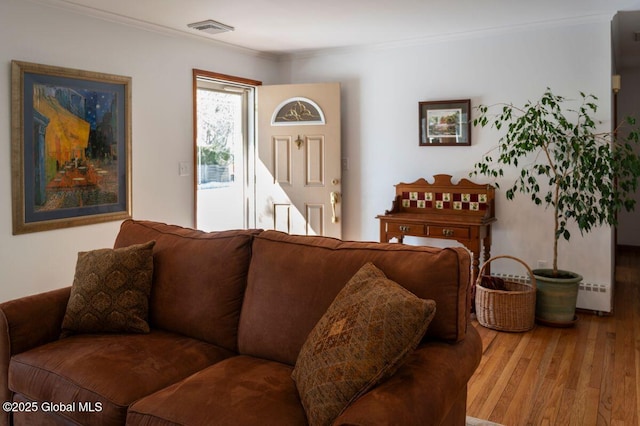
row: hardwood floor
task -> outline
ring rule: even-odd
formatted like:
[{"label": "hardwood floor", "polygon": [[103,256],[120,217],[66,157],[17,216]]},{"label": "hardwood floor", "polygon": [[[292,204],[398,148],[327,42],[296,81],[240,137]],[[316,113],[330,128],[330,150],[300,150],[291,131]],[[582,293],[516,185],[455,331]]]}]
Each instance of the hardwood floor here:
[{"label": "hardwood floor", "polygon": [[600,425],[639,426],[640,396],[640,248],[619,248],[617,257],[614,311],[611,316],[599,316],[587,313],[578,313],[579,320],[573,328],[562,329],[538,326],[526,333],[508,333],[489,330],[474,322],[483,339],[484,353],[481,363],[468,385],[467,415],[511,426],[528,425]]}]

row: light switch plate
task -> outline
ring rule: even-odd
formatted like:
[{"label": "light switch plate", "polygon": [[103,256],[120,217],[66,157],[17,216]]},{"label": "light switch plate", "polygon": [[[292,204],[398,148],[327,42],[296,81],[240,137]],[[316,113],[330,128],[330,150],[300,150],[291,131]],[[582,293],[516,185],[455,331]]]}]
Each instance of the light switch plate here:
[{"label": "light switch plate", "polygon": [[189,163],[185,161],[181,161],[183,162],[179,162],[179,168],[178,173],[179,171],[179,176],[187,176],[190,174],[190,170]]}]

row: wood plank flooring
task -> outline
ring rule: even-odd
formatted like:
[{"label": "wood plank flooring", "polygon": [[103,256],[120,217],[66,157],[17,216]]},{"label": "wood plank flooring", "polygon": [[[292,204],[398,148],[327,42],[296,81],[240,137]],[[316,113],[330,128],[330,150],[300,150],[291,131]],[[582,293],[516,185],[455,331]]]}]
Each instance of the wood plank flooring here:
[{"label": "wood plank flooring", "polygon": [[575,327],[563,329],[538,326],[526,333],[505,333],[484,328],[474,321],[474,326],[482,336],[484,354],[480,365],[468,385],[467,415],[511,426],[528,425],[546,425],[551,426],[586,425],[638,426],[640,407],[640,248],[618,248],[613,315],[599,316],[589,313],[578,313],[579,319]]}]

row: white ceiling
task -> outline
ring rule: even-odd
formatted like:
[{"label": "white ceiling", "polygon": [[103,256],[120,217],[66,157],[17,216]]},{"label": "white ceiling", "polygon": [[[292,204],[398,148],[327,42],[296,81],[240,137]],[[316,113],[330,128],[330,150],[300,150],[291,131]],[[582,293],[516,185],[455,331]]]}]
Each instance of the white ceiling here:
[{"label": "white ceiling", "polygon": [[[32,0],[42,3],[73,10],[80,13],[151,29],[195,35],[257,51],[282,54],[321,49],[397,43],[409,43],[441,37],[507,29],[550,22],[567,23],[604,15],[613,16],[617,10],[640,10],[640,0],[364,0],[97,0]],[[212,19],[236,28],[234,32],[212,35],[187,28],[188,23]]]}]

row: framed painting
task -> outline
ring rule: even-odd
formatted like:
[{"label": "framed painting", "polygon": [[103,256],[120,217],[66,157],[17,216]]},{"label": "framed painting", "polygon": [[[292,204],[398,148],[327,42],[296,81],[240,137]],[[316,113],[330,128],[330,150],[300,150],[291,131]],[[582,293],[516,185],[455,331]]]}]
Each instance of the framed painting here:
[{"label": "framed painting", "polygon": [[12,92],[11,97],[12,119],[12,146],[11,151],[13,222],[13,235],[131,218],[131,78],[127,77],[16,61],[12,61]]},{"label": "framed painting", "polygon": [[419,102],[419,146],[471,146],[471,138],[470,99],[462,100],[429,101]]}]

